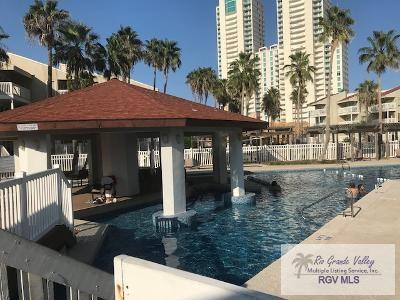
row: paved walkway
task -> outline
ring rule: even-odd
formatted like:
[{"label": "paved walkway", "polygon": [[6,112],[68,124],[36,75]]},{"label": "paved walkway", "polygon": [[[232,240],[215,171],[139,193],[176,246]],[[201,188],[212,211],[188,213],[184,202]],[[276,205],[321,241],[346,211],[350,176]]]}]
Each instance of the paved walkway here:
[{"label": "paved walkway", "polygon": [[75,259],[90,265],[92,265],[106,237],[109,226],[108,224],[101,224],[93,222],[75,219],[74,221],[75,225],[75,231],[77,242],[70,250],[69,248],[67,255]]},{"label": "paved walkway", "polygon": [[[335,218],[309,237],[302,243],[315,244],[395,244],[396,248],[396,296],[382,296],[377,298],[382,299],[400,299],[400,196],[400,180],[386,182],[382,188],[372,191],[356,204],[362,208],[358,215],[354,218],[339,216]],[[278,296],[280,296],[280,260],[277,260],[246,283],[245,286],[251,289]],[[326,297],[316,296],[314,297],[308,296],[298,297],[287,297],[290,299],[375,299],[378,297],[354,297],[334,296]],[[331,237],[331,240],[320,240],[326,236]]]}]

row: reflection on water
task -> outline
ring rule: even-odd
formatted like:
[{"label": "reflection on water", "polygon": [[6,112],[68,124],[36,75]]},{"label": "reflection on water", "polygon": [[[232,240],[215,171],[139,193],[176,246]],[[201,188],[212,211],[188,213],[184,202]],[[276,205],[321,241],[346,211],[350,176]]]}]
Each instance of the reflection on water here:
[{"label": "reflection on water", "polygon": [[177,249],[178,249],[177,244],[177,238],[171,237],[162,237],[162,242],[164,246],[164,252],[166,256],[165,259],[165,265],[170,267],[177,268],[179,267],[179,257],[175,255],[174,254]]},{"label": "reflection on water", "polygon": [[[279,257],[281,244],[292,244],[299,243],[345,209],[346,205],[345,189],[351,181],[365,183],[368,192],[374,187],[377,177],[388,178],[400,178],[400,167],[386,167],[384,168],[367,168],[353,169],[345,175],[341,170],[336,175],[336,170],[320,170],[289,172],[272,172],[256,175],[269,181],[276,180],[282,188],[282,192],[277,196],[263,188],[261,193],[256,196],[257,202],[254,206],[241,205],[233,206],[228,202],[229,195],[207,195],[200,199],[190,203],[191,208],[197,210],[198,226],[191,230],[184,230],[172,235],[162,235],[154,230],[151,217],[153,213],[162,209],[161,204],[111,217],[99,221],[113,225],[97,260],[95,265],[109,272],[113,272],[113,257],[120,254],[125,254],[236,284],[242,284]],[[330,197],[304,211],[304,220],[299,212],[306,206],[331,193],[340,190]],[[351,174],[364,175],[362,180]]]}]

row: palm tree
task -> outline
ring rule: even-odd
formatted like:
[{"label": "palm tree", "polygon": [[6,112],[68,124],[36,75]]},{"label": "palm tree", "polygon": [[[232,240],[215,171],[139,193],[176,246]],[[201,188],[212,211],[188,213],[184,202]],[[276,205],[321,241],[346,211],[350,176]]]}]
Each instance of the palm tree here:
[{"label": "palm tree", "polygon": [[112,34],[110,38],[107,39],[107,47],[109,55],[108,60],[109,68],[106,73],[106,76],[109,77],[112,75],[121,76],[124,81],[130,82],[131,76],[131,71],[136,63],[140,61],[143,57],[142,43],[137,34],[130,26],[121,26],[118,32]]},{"label": "palm tree", "polygon": [[295,267],[298,268],[297,273],[297,278],[300,278],[301,273],[302,269],[303,268],[307,269],[308,265],[313,263],[313,262],[311,258],[313,255],[311,254],[305,255],[301,253],[297,253],[296,257],[293,261],[292,264],[295,264]]},{"label": "palm tree", "polygon": [[[398,34],[393,30],[387,31],[389,32],[374,31],[372,36],[367,39],[369,43],[369,47],[364,47],[359,50],[359,60],[361,64],[366,63],[368,64],[367,69],[368,72],[374,72],[378,77],[378,93],[377,97],[378,103],[379,124],[378,147],[380,151],[380,145],[382,138],[383,131],[382,112],[382,95],[381,88],[382,90],[381,76],[389,69],[398,69],[400,66],[400,52],[398,44],[398,40],[400,39],[400,34]],[[381,156],[379,151],[378,158]]]},{"label": "palm tree", "polygon": [[271,87],[263,97],[262,102],[262,109],[267,115],[270,123],[274,120],[280,116],[280,110],[281,112],[280,103],[280,94],[279,90],[273,87]]},{"label": "palm tree", "polygon": [[368,111],[369,107],[376,104],[377,102],[378,86],[377,82],[376,84],[373,80],[365,80],[364,82],[360,83],[359,87],[356,89],[358,93],[358,97],[360,106],[360,111],[362,108],[363,105],[364,107],[364,121],[366,122],[368,118]]},{"label": "palm tree", "polygon": [[332,75],[333,61],[335,57],[336,50],[340,44],[348,44],[354,35],[354,31],[351,28],[355,21],[351,18],[349,10],[344,10],[336,6],[332,6],[327,10],[325,18],[320,17],[319,24],[322,29],[322,32],[320,36],[320,41],[323,43],[329,43],[330,47],[330,54],[329,73],[327,91],[326,120],[324,147],[321,155],[321,159],[325,158],[327,149],[330,141],[330,110],[331,104],[332,82]]},{"label": "palm tree", "polygon": [[172,70],[174,73],[181,65],[181,50],[178,46],[176,41],[164,40],[161,44],[161,69],[163,73],[165,78],[163,92],[166,93],[167,89],[168,80],[169,72]]},{"label": "palm tree", "polygon": [[231,63],[229,72],[228,73],[228,77],[231,85],[235,86],[240,94],[240,100],[241,114],[248,116],[248,107],[250,100],[254,93],[258,91],[259,85],[259,78],[261,74],[257,66],[259,59],[257,56],[253,57],[251,53],[240,52],[238,59]]},{"label": "palm tree", "polygon": [[31,39],[37,39],[41,45],[47,47],[48,57],[48,81],[47,83],[48,97],[52,97],[52,79],[53,57],[53,51],[56,39],[57,29],[70,17],[68,12],[57,7],[58,3],[56,0],[48,0],[44,3],[40,0],[35,0],[34,4],[30,6],[28,11],[23,20],[25,30]]},{"label": "palm tree", "polygon": [[0,68],[1,68],[3,63],[6,63],[6,65],[9,61],[9,57],[7,53],[6,49],[1,42],[1,40],[9,38],[9,35],[5,33],[2,27],[0,25]]},{"label": "palm tree", "polygon": [[297,91],[297,95],[295,103],[296,111],[296,122],[299,123],[300,121],[300,112],[302,112],[302,105],[305,100],[305,90],[308,81],[313,82],[313,75],[316,69],[314,66],[310,66],[310,55],[304,52],[298,51],[293,54],[289,56],[291,62],[289,65],[285,65],[283,69],[287,70],[286,77],[288,77],[292,86],[293,91]]},{"label": "palm tree", "polygon": [[191,88],[193,94],[197,97],[199,102],[202,103],[207,104],[209,93],[212,93],[214,87],[217,80],[217,76],[215,72],[212,68],[198,68],[188,74],[186,78],[186,82]]},{"label": "palm tree", "polygon": [[83,24],[71,21],[59,28],[59,37],[55,44],[55,63],[65,63],[67,66],[67,74],[71,90],[78,89],[93,83],[92,77],[94,71],[101,72],[105,70],[106,49],[99,43],[99,36],[91,31],[92,29]]},{"label": "palm tree", "polygon": [[230,90],[231,88],[229,85],[229,81],[226,79],[216,79],[212,92],[213,95],[215,99],[216,103],[218,103],[219,108],[224,109],[229,103],[233,101],[233,98]]},{"label": "palm tree", "polygon": [[150,40],[146,40],[145,44],[144,59],[147,65],[152,67],[154,75],[153,76],[153,90],[156,90],[156,84],[157,70],[161,70],[161,49],[162,41],[154,38]]}]

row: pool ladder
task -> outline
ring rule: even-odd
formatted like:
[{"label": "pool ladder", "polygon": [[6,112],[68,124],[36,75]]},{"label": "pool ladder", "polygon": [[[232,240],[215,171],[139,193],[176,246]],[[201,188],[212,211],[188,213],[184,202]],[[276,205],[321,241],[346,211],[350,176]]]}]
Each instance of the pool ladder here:
[{"label": "pool ladder", "polygon": [[[304,211],[327,199],[328,199],[337,193],[343,191],[342,187],[341,189],[336,190],[328,194],[314,202],[308,205],[303,207],[300,211],[300,215],[305,221],[306,219],[306,217],[304,215]],[[354,204],[354,197],[350,198],[349,199],[350,205],[349,203],[350,213],[351,217],[355,217],[361,209],[360,207],[355,207]],[[346,210],[345,210],[342,212],[343,216],[347,216],[346,214]],[[358,210],[355,214],[354,212],[354,208],[358,208]]]}]

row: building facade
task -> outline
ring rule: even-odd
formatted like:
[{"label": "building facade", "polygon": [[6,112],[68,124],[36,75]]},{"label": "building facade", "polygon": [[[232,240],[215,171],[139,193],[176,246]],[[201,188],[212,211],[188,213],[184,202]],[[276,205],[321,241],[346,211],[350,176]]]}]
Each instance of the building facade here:
[{"label": "building facade", "polygon": [[[8,53],[10,62],[0,70],[0,111],[11,109],[39,100],[47,98],[47,64],[42,63],[13,53]],[[66,65],[60,64],[58,68],[54,67],[52,72],[53,78],[53,95],[63,94],[68,92],[67,85],[67,78]],[[95,74],[94,83],[104,82],[108,79],[101,75]],[[130,83],[136,85],[150,89],[154,87],[132,80]]]},{"label": "building facade", "polygon": [[[264,47],[260,48],[257,54],[259,58],[259,69],[261,74],[260,81],[260,89],[257,95],[260,104],[262,98],[268,91],[272,87],[279,89],[279,64],[278,45],[273,45],[269,47]],[[262,112],[261,117],[266,120],[267,116]]]},{"label": "building facade", "polygon": [[[367,108],[360,102],[357,92],[350,93],[343,91],[332,96],[331,99],[330,115],[331,125],[366,124],[378,124],[378,105],[373,105]],[[383,122],[387,124],[390,123],[398,123],[400,120],[400,85],[391,89],[382,91],[382,100]],[[327,114],[326,109],[327,99],[326,97],[309,104],[309,110],[308,115],[310,126],[325,126],[325,124]],[[394,139],[393,133],[391,133],[390,140]]]},{"label": "building facade", "polygon": [[[313,82],[309,82],[307,86],[308,96],[304,105],[302,118],[305,122],[308,116],[307,108],[309,103],[313,102],[326,96],[329,74],[330,45],[319,42],[319,36],[322,30],[319,25],[319,17],[326,17],[326,11],[331,5],[330,0],[277,0],[277,17],[278,39],[279,63],[279,86],[282,99],[282,108],[281,121],[290,122],[294,121],[294,104],[290,98],[292,91],[292,87],[286,75],[284,66],[290,64],[290,55],[298,51],[303,51],[310,55],[310,65],[314,66],[316,70]],[[349,89],[348,74],[348,53],[347,45],[341,44],[334,54],[332,74],[333,74],[332,86],[332,93],[335,94]]]},{"label": "building facade", "polygon": [[[237,59],[240,52],[252,53],[256,54],[260,48],[264,47],[264,9],[262,0],[219,0],[219,4],[216,8],[217,40],[218,62],[218,74],[219,78],[227,78],[230,64]],[[251,100],[249,106],[249,114],[255,116],[260,111],[260,106],[257,97]]]}]

